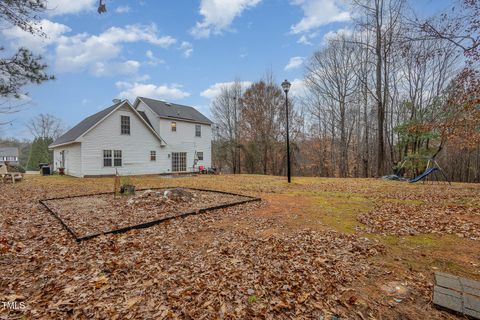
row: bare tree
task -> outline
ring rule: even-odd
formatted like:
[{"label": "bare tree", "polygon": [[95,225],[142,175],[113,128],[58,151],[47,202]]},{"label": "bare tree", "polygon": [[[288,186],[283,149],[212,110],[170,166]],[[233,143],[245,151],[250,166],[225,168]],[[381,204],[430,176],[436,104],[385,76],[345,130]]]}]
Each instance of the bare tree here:
[{"label": "bare tree", "polygon": [[[446,23],[435,19],[426,19],[429,24],[422,27],[411,23],[404,10],[405,1],[383,0],[353,0],[356,12],[352,35],[336,36],[311,56],[305,70],[304,80],[308,93],[290,104],[295,129],[291,131],[296,174],[330,176],[379,176],[389,172],[388,165],[397,170],[396,165],[409,156],[423,158],[435,156],[452,180],[480,182],[480,112],[478,108],[480,92],[478,25],[477,0],[465,0],[462,5],[464,10],[455,15],[448,13]],[[283,94],[271,75],[255,83],[242,95],[240,109],[236,108],[231,93],[225,93],[226,101],[221,105],[230,107],[220,113],[232,122],[223,126],[225,141],[240,141],[243,157],[234,164],[250,173],[282,174],[285,163],[285,118]],[[224,145],[219,154],[231,154],[229,159],[236,159],[234,147],[238,142]],[[408,164],[409,170],[407,177],[426,168],[420,163],[415,165]],[[310,116],[305,119],[297,109],[299,104]],[[240,116],[234,114],[234,110],[240,111]],[[239,121],[239,130],[234,130]]]},{"label": "bare tree", "polygon": [[211,107],[211,111],[218,127],[218,134],[220,139],[219,143],[221,143],[229,150],[225,154],[228,158],[227,162],[229,163],[234,173],[240,173],[241,168],[240,163],[240,152],[241,148],[240,141],[241,134],[240,130],[240,118],[242,111],[242,103],[241,99],[242,95],[242,83],[237,78],[232,85],[227,85],[221,88],[221,93],[213,100]]},{"label": "bare tree", "polygon": [[35,138],[42,138],[46,140],[49,139],[53,140],[60,136],[64,132],[65,128],[64,124],[62,120],[50,114],[40,114],[33,118],[27,125],[30,131]]},{"label": "bare tree", "polygon": [[376,0],[372,1],[364,0],[353,0],[354,5],[361,13],[355,22],[358,27],[359,32],[372,34],[372,43],[355,41],[355,42],[371,51],[374,58],[373,63],[375,67],[375,88],[373,95],[376,102],[377,124],[377,175],[380,176],[385,173],[385,124],[386,108],[389,85],[388,59],[393,52],[395,42],[401,23],[405,2],[404,0]]},{"label": "bare tree", "polygon": [[461,49],[466,56],[478,56],[480,49],[480,22],[478,18],[480,14],[480,0],[457,0],[455,5],[449,11],[423,21],[416,19],[412,22],[419,30],[412,39],[421,41],[435,39],[441,39],[449,42]]},{"label": "bare tree", "polygon": [[350,98],[356,89],[356,79],[354,71],[354,48],[352,44],[346,42],[344,37],[331,40],[326,48],[315,53],[308,66],[305,80],[310,90],[316,91],[318,95],[323,97],[332,104],[331,112],[334,125],[333,130],[338,127],[340,131],[340,154],[339,169],[341,177],[346,177],[348,173],[348,146],[347,109]]},{"label": "bare tree", "polygon": [[244,107],[242,111],[242,127],[246,137],[255,142],[256,147],[261,166],[261,171],[264,175],[268,173],[268,165],[273,156],[274,142],[278,141],[279,133],[279,120],[280,114],[283,109],[283,97],[281,89],[276,85],[271,77],[267,77],[267,79],[255,83],[247,89],[242,99]]}]

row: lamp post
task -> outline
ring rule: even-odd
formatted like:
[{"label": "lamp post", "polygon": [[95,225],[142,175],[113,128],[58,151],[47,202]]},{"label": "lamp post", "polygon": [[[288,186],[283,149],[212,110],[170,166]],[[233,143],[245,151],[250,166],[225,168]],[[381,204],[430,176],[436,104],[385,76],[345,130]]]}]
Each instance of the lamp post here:
[{"label": "lamp post", "polygon": [[288,100],[288,93],[291,86],[291,84],[288,80],[284,80],[281,85],[285,93],[285,97],[286,117],[286,132],[287,152],[287,169],[288,183],[292,182],[291,181],[291,172],[290,157],[289,136],[289,121]]}]

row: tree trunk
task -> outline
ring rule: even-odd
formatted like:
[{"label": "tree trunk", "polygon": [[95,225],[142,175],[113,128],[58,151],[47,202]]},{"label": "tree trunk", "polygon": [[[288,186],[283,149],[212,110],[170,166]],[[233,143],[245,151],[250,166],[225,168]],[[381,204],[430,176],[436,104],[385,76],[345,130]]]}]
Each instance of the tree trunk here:
[{"label": "tree trunk", "polygon": [[340,175],[342,177],[346,177],[347,175],[348,150],[347,149],[347,139],[345,127],[345,102],[341,100],[340,105],[340,159],[339,163]]},{"label": "tree trunk", "polygon": [[382,37],[382,33],[381,27],[382,25],[380,21],[382,13],[380,8],[382,0],[377,1],[376,26],[376,45],[375,49],[376,55],[376,88],[377,110],[377,126],[378,124],[377,133],[377,176],[382,176],[384,173],[385,151],[384,144],[384,124],[385,114],[384,105],[382,97]]}]

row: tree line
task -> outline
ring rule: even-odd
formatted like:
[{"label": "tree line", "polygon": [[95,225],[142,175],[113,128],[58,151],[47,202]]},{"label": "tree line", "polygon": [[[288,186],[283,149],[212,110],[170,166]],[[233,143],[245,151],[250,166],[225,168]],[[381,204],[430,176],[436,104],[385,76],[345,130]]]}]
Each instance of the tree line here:
[{"label": "tree line", "polygon": [[[407,6],[405,1],[393,0],[352,0],[355,16],[351,29],[346,29],[327,39],[325,44],[310,57],[305,66],[303,82],[305,91],[289,101],[290,134],[294,175],[307,175],[331,177],[378,177],[398,171],[401,163],[406,176],[413,176],[423,171],[429,158],[435,158],[452,181],[480,182],[480,47],[479,26],[480,1],[472,0],[457,1],[453,10],[422,21]],[[211,105],[214,122],[213,164],[224,171],[283,175],[286,169],[285,97],[280,86],[270,72],[263,78],[244,89],[238,79],[233,85],[224,87]]]},{"label": "tree line", "polygon": [[53,151],[48,149],[48,146],[65,131],[65,126],[62,120],[50,114],[39,114],[31,119],[27,124],[27,127],[33,137],[33,140],[12,138],[0,138],[0,147],[16,147],[19,151],[19,156],[17,168],[18,171],[23,172],[26,170],[39,170],[39,163],[44,163],[53,164]]}]

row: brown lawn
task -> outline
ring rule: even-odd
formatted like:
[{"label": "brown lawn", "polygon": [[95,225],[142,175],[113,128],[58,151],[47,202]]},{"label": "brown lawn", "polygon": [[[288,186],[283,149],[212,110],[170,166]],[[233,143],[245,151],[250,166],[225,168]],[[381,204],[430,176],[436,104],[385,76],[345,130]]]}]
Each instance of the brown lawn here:
[{"label": "brown lawn", "polygon": [[[83,179],[55,176],[47,177],[29,176],[21,183],[0,185],[0,319],[66,319],[130,319],[139,318],[162,319],[249,319],[331,319],[334,315],[342,319],[449,319],[457,317],[433,308],[431,301],[433,274],[437,270],[480,280],[480,185],[468,184],[439,185],[419,184],[363,179],[294,178],[291,186],[281,177],[246,175],[223,175],[170,179],[155,176],[132,178],[138,188],[174,186],[214,189],[261,197],[263,201],[173,220],[163,224],[122,234],[104,236],[77,243],[37,200],[46,198],[112,191],[114,183],[112,178]],[[76,220],[84,218],[80,209]]]}]

